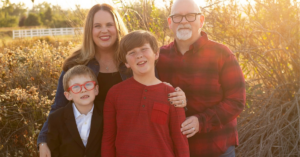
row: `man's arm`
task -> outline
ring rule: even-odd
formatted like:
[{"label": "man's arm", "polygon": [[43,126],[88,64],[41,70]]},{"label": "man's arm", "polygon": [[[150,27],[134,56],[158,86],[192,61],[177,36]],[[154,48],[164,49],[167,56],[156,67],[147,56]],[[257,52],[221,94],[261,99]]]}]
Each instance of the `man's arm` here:
[{"label": "man's arm", "polygon": [[185,112],[183,108],[179,108],[172,106],[170,106],[170,121],[169,125],[170,127],[170,131],[171,137],[173,141],[174,151],[175,151],[174,153],[176,157],[188,157],[190,156],[189,151],[189,146],[188,141],[185,135],[182,134],[180,129],[181,127],[182,122],[184,122],[185,118]]},{"label": "man's arm", "polygon": [[58,120],[56,119],[55,119],[54,115],[50,115],[48,119],[49,119],[48,131],[47,136],[48,137],[47,140],[47,144],[51,152],[51,157],[59,157],[59,149],[61,142],[60,144],[59,136],[59,132],[58,130],[59,126],[54,125],[57,124]]},{"label": "man's arm", "polygon": [[231,53],[224,57],[224,63],[220,73],[220,80],[221,86],[223,90],[223,100],[218,104],[210,108],[208,108],[203,112],[195,115],[199,121],[199,132],[208,132],[214,129],[222,128],[223,125],[225,125],[233,120],[243,111],[245,104],[246,95],[245,88],[245,82],[243,74],[241,69],[234,55]]},{"label": "man's arm", "polygon": [[[51,108],[49,115],[55,111],[56,110],[66,105],[68,101],[65,97],[64,95],[63,82],[62,84],[63,77],[65,73],[64,71],[63,71],[60,76],[58,83],[55,99],[55,101]],[[37,146],[39,146],[40,143],[46,143],[47,139],[48,123],[48,117],[42,128],[38,136],[37,142]]]},{"label": "man's arm", "polygon": [[104,122],[103,129],[103,133],[101,149],[101,156],[104,157],[114,157],[116,156],[115,143],[116,134],[117,130],[116,121],[116,113],[114,97],[114,92],[111,90],[110,89],[106,97],[106,99],[104,104],[103,115]]}]

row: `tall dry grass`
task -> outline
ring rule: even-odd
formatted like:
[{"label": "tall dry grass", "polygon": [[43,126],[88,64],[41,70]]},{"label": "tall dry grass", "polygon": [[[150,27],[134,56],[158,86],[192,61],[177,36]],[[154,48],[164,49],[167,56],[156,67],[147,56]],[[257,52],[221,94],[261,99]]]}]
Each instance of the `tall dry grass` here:
[{"label": "tall dry grass", "polygon": [[206,30],[210,35],[212,39],[225,44],[229,46],[236,55],[244,72],[247,84],[247,102],[245,110],[238,119],[238,128],[240,144],[237,148],[237,156],[272,157],[300,156],[300,3],[295,1],[283,0],[272,1],[268,0],[255,1],[257,4],[250,4],[243,6],[239,6],[237,0],[229,0],[229,6],[222,3],[218,3],[212,8],[204,9],[206,15]]}]

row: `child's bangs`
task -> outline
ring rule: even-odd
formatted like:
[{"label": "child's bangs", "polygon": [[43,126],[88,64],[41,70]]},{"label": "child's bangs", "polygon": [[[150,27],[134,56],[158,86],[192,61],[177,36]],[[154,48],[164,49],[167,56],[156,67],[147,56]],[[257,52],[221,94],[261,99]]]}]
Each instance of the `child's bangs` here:
[{"label": "child's bangs", "polygon": [[148,41],[147,36],[143,35],[133,35],[129,38],[131,38],[130,40],[126,40],[126,42],[124,44],[124,48],[125,52],[123,52],[127,54],[127,52],[135,48],[140,47],[149,42],[149,39]]}]

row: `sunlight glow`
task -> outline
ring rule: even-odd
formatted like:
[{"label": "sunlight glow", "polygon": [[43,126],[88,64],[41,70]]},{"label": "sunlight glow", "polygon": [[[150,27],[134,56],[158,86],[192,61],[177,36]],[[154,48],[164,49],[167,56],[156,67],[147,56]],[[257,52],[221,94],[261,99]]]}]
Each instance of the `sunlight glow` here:
[{"label": "sunlight glow", "polygon": [[[34,5],[44,2],[44,1],[52,4],[53,5],[58,5],[62,7],[64,9],[75,9],[75,5],[77,5],[77,4],[81,6],[81,8],[90,8],[94,5],[98,3],[104,3],[113,4],[113,1],[111,0],[34,0]],[[31,0],[10,0],[11,3],[17,3],[21,2],[25,4],[28,8],[32,8],[33,4]],[[196,2],[198,5],[203,7],[206,6],[206,2],[203,0],[196,0]],[[158,7],[163,7],[165,2],[162,1],[164,0],[157,0],[155,1]],[[238,2],[241,4],[246,4],[248,3],[247,0],[239,0]],[[125,0],[125,2],[128,1],[133,1],[131,0]],[[166,2],[167,4],[169,0],[165,0]],[[254,0],[249,0],[252,1]]]}]

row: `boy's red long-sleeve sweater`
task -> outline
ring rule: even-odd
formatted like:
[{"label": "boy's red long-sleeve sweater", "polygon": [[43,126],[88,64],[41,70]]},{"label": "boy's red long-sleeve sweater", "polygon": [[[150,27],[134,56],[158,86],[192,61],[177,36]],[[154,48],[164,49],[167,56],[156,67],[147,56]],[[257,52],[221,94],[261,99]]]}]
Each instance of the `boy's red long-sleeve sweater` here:
[{"label": "boy's red long-sleeve sweater", "polygon": [[175,91],[174,89],[162,83],[150,86],[145,86],[131,78],[112,87],[107,94],[103,112],[104,116],[104,127],[102,142],[102,157],[129,156],[148,157],[152,156],[177,157],[189,157],[189,150],[187,138],[182,134],[180,130],[182,122],[185,120],[184,108],[176,108],[168,103],[168,94]]}]

